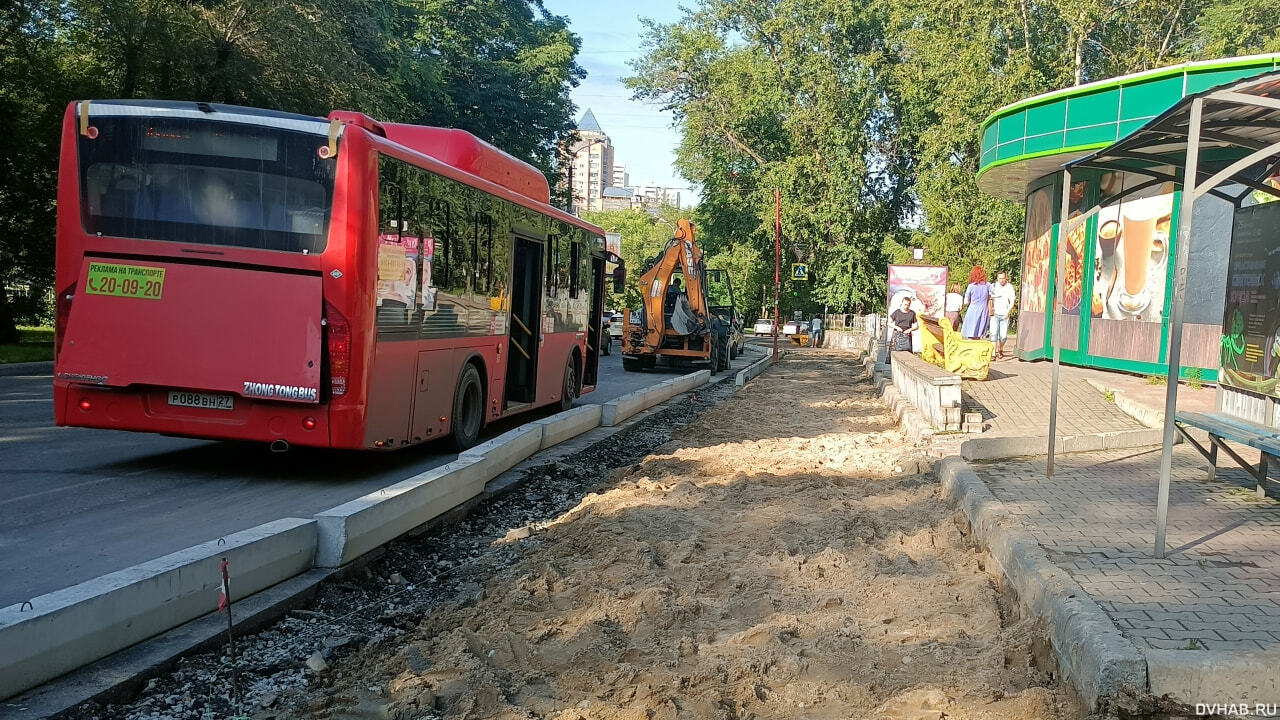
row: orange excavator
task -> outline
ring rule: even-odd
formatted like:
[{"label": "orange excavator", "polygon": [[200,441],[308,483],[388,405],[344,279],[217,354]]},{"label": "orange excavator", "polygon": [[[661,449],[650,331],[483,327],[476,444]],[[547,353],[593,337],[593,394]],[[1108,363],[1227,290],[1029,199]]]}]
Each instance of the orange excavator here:
[{"label": "orange excavator", "polygon": [[730,368],[730,329],[721,315],[710,311],[708,304],[706,271],[701,250],[696,242],[693,225],[686,219],[679,219],[673,239],[659,255],[651,260],[639,276],[638,283],[643,302],[639,311],[625,311],[622,341],[623,368],[632,371],[655,367],[659,356],[673,363],[707,364],[713,374]]}]

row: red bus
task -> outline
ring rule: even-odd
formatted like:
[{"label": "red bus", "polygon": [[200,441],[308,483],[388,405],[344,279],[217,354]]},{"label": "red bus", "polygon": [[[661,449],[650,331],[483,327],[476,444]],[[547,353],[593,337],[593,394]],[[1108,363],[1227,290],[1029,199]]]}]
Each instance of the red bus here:
[{"label": "red bus", "polygon": [[541,172],[462,131],[376,122],[358,113],[335,111],[326,119],[218,104],[137,100],[72,102],[65,113],[58,193],[54,394],[56,424],[199,437],[352,449],[393,449],[449,435],[458,449],[474,445],[485,423],[557,402],[564,409],[596,385],[606,255],[602,230],[549,205],[549,187]]}]

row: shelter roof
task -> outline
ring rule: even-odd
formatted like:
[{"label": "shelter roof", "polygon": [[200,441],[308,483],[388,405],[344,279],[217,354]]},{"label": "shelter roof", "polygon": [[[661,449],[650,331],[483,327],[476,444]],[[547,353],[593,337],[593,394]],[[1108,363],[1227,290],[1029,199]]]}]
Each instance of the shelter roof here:
[{"label": "shelter roof", "polygon": [[[1065,164],[1067,169],[1088,168],[1109,171],[1123,171],[1145,177],[1147,181],[1137,184],[1125,183],[1125,189],[1100,199],[1100,204],[1106,204],[1120,196],[1165,183],[1184,184],[1193,103],[1202,101],[1199,161],[1194,186],[1207,185],[1205,191],[1237,204],[1254,191],[1280,196],[1280,71],[1265,74],[1216,87],[1188,96],[1142,127],[1107,147]],[[1226,185],[1244,186],[1242,190],[1227,191]]]}]

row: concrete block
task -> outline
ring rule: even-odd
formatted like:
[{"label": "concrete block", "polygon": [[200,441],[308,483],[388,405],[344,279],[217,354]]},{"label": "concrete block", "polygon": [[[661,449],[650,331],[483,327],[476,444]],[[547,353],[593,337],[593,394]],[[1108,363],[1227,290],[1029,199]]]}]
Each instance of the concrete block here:
[{"label": "concrete block", "polygon": [[1026,614],[1047,621],[1051,650],[1062,674],[1073,685],[1086,707],[1091,711],[1103,707],[1107,701],[1130,689],[1141,691],[1148,686],[1147,661],[1133,643],[1123,636],[1102,610],[1070,576],[1051,562],[1047,554],[1028,532],[1009,516],[1007,510],[963,459],[951,455],[934,465],[934,471],[941,484],[943,497],[962,510],[978,544],[988,550],[992,562]]},{"label": "concrete block", "polygon": [[477,445],[459,454],[459,459],[476,458],[482,460],[490,474],[486,480],[502,473],[534,454],[542,447],[543,437],[543,426],[536,423],[530,423],[509,431],[483,443]]},{"label": "concrete block", "polygon": [[315,566],[325,568],[338,567],[436,517],[479,494],[488,480],[497,474],[491,472],[483,457],[473,456],[457,460],[317,514],[315,518],[318,534],[315,556]]},{"label": "concrete block", "polygon": [[224,537],[222,545],[211,541],[33,599],[25,613],[18,604],[0,610],[0,698],[6,698],[217,609],[220,594],[220,560],[228,559],[233,600],[260,591],[311,569],[317,541],[317,525],[312,519],[284,518]]},{"label": "concrete block", "polygon": [[1198,703],[1249,703],[1251,711],[1254,704],[1280,704],[1280,676],[1274,672],[1280,660],[1280,653],[1268,652],[1185,650],[1145,650],[1150,690],[1157,697],[1167,694],[1175,700],[1191,705]]},{"label": "concrete block", "polygon": [[601,417],[601,405],[597,404],[580,406],[531,423],[541,425],[543,429],[542,436],[541,449],[545,449],[595,428],[599,426]]},{"label": "concrete block", "polygon": [[608,427],[616,426],[628,418],[644,409],[644,391],[638,391],[624,395],[602,404],[601,426]]},{"label": "concrete block", "polygon": [[[1153,429],[1118,431],[1108,432],[1100,434],[1105,449],[1118,449],[1143,447],[1163,444],[1163,428],[1157,429]],[[1175,441],[1180,441],[1181,437],[1175,434]]]},{"label": "concrete block", "polygon": [[1047,454],[1048,437],[1020,436],[1022,437],[991,437],[966,440],[961,443],[960,452],[962,459],[970,461],[978,461]]}]

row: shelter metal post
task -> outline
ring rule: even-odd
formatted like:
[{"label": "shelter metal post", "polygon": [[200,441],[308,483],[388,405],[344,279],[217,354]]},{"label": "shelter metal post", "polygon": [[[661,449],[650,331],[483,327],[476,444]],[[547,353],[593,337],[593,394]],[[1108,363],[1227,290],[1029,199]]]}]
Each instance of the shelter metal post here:
[{"label": "shelter metal post", "polygon": [[1183,329],[1184,304],[1187,286],[1189,253],[1194,203],[1199,191],[1197,185],[1200,136],[1203,107],[1203,98],[1195,98],[1190,108],[1186,157],[1184,168],[1181,203],[1179,211],[1173,291],[1170,314],[1170,333],[1167,358],[1168,362],[1162,448],[1156,520],[1155,556],[1163,559],[1166,555],[1166,528],[1173,447],[1176,433],[1175,418],[1181,364],[1180,357]]},{"label": "shelter metal post", "polygon": [[1046,477],[1051,480],[1054,474],[1057,414],[1059,387],[1061,343],[1060,335],[1061,317],[1060,308],[1064,292],[1065,276],[1062,266],[1064,251],[1064,245],[1068,242],[1070,197],[1072,181],[1070,168],[1063,171],[1063,183],[1060,215],[1058,221],[1058,233],[1053,270],[1055,282],[1055,295],[1050,314],[1051,319],[1052,373]]}]

